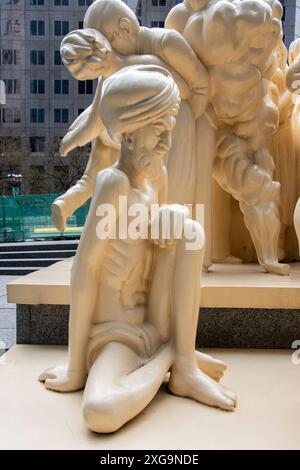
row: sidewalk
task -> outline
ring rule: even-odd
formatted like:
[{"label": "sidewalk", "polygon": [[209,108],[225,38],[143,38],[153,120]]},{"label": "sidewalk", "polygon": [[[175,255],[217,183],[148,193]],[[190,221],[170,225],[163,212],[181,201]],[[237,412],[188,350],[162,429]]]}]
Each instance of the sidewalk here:
[{"label": "sidewalk", "polygon": [[15,279],[20,276],[0,276],[0,357],[3,352],[3,350],[11,347],[15,344],[16,340],[16,308],[14,304],[7,304],[6,293],[6,284],[11,281]]}]

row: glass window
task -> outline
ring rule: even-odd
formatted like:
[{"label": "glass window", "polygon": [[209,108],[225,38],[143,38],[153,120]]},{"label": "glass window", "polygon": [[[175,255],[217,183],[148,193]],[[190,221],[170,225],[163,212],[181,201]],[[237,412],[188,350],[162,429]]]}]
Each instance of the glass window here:
[{"label": "glass window", "polygon": [[154,28],[164,28],[164,21],[151,21],[151,27]]},{"label": "glass window", "polygon": [[44,5],[44,0],[30,0],[30,5],[34,5],[34,6],[38,5],[40,6]]},{"label": "glass window", "polygon": [[34,36],[44,36],[45,34],[45,22],[43,21],[32,20],[30,23],[30,27],[31,35]]},{"label": "glass window", "polygon": [[81,94],[93,94],[93,81],[91,80],[88,80],[84,81],[79,81],[78,84],[78,93]]},{"label": "glass window", "polygon": [[69,30],[69,21],[55,21],[54,24],[54,34],[57,36],[64,36],[68,34]]},{"label": "glass window", "polygon": [[54,83],[54,93],[57,94],[68,94],[69,92],[69,80],[55,80]]},{"label": "glass window", "polygon": [[54,0],[54,5],[57,6],[68,6],[69,4],[69,0]]},{"label": "glass window", "polygon": [[44,123],[45,121],[45,110],[42,108],[32,108],[30,111],[30,119],[31,123]]},{"label": "glass window", "polygon": [[45,92],[45,82],[44,80],[40,80],[34,79],[35,80],[31,80],[31,94],[44,94]]},{"label": "glass window", "polygon": [[68,123],[69,119],[69,110],[64,108],[63,109],[59,108],[55,108],[57,109],[54,109],[54,122],[57,123]]},{"label": "glass window", "polygon": [[32,50],[30,56],[31,64],[34,65],[45,65],[45,51],[41,50]]},{"label": "glass window", "polygon": [[36,137],[32,136],[29,139],[31,153],[41,153],[45,151],[45,138],[44,136],[40,136]]},{"label": "glass window", "polygon": [[78,0],[78,5],[81,6],[90,6],[93,2],[93,0]]},{"label": "glass window", "polygon": [[57,65],[62,65],[61,54],[60,55],[60,50],[55,50],[54,55],[54,64]]},{"label": "glass window", "polygon": [[5,89],[7,94],[20,94],[20,80],[16,79],[4,79],[6,89],[5,87]]},{"label": "glass window", "polygon": [[166,6],[166,0],[152,0],[152,6]]},{"label": "glass window", "polygon": [[16,108],[2,108],[0,111],[1,112],[0,117],[2,119],[0,119],[2,123],[19,123],[21,122],[21,118],[20,109]]},{"label": "glass window", "polygon": [[20,63],[20,51],[7,49],[4,49],[0,51],[0,64],[3,65],[16,65]]}]

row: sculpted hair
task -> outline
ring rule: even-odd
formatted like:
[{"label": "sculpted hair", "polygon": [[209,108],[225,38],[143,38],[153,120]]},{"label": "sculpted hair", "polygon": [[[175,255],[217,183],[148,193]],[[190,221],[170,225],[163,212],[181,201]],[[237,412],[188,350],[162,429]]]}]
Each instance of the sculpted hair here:
[{"label": "sculpted hair", "polygon": [[115,22],[117,27],[121,18],[126,18],[130,21],[132,26],[133,26],[134,30],[138,31],[140,27],[139,23],[134,13],[123,1],[119,0],[96,0],[88,9],[85,15],[84,22],[84,28],[94,28],[102,32],[107,24],[109,20]]}]

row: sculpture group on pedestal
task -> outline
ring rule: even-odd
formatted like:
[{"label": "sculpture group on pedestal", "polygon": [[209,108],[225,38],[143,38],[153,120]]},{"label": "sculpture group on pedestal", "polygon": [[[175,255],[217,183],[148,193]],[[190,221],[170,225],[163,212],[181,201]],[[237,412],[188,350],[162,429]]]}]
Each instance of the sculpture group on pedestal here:
[{"label": "sculpture group on pedestal", "polygon": [[[213,179],[237,201],[253,243],[259,264],[269,273],[289,274],[289,265],[278,262],[286,256],[286,237],[292,223],[297,197],[296,161],[297,156],[295,100],[291,92],[298,91],[298,43],[293,44],[288,67],[281,27],[282,6],[277,0],[210,1],[186,0],[169,12],[165,29],[141,27],[132,11],[122,0],[95,0],[86,13],[83,29],[71,32],[62,40],[61,51],[63,63],[77,80],[99,79],[93,103],[73,123],[61,143],[61,155],[65,156],[74,148],[92,142],[92,151],[83,177],[52,205],[53,219],[58,230],[64,230],[67,217],[92,196],[92,202],[72,269],[68,364],[47,370],[39,377],[49,389],[65,392],[84,388],[83,412],[88,428],[98,432],[115,431],[146,407],[170,371],[169,388],[172,393],[227,410],[233,410],[236,405],[236,395],[218,383],[226,368],[222,362],[194,350],[201,291],[200,280],[202,268],[208,269],[217,250],[212,244],[212,231],[218,215],[213,203]],[[122,198],[126,198],[130,222],[141,236],[120,236],[118,232],[123,211]],[[216,245],[222,244],[226,259],[236,260],[227,229],[217,234]],[[200,203],[205,205],[206,254],[204,259],[204,230],[195,219],[195,207]],[[102,205],[112,206],[117,214],[114,226],[108,217],[105,232]],[[138,203],[147,209],[137,223],[130,210]],[[295,213],[296,232],[300,238],[300,207]],[[174,223],[166,236],[162,225],[167,218]],[[231,217],[229,204],[220,202],[219,209]],[[155,218],[150,215],[152,204],[160,204]],[[193,250],[186,248],[191,239],[199,241]],[[156,222],[158,235],[153,237],[152,229]],[[280,182],[284,190],[280,195]]]}]

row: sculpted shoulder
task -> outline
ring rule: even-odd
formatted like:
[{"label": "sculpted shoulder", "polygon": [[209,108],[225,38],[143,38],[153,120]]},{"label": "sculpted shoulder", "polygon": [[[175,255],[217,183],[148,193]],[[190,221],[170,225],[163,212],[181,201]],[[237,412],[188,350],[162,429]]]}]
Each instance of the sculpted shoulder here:
[{"label": "sculpted shoulder", "polygon": [[127,175],[123,172],[115,168],[111,167],[112,168],[107,168],[99,172],[97,176],[95,188],[95,192],[100,192],[103,194],[104,192],[113,196],[127,195],[130,189],[130,183]]},{"label": "sculpted shoulder", "polygon": [[177,5],[173,8],[172,8],[167,17],[165,21],[165,28],[169,29],[173,29],[177,31],[182,33],[184,30],[186,24],[192,13],[183,3],[178,5]]}]

